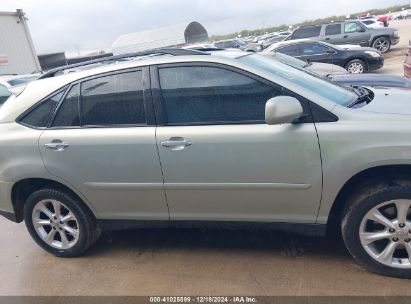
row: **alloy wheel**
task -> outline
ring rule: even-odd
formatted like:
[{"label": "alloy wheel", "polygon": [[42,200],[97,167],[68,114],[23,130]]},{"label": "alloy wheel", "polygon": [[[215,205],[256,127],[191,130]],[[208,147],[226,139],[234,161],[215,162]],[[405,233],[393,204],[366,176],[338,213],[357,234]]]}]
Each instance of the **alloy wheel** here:
[{"label": "alloy wheel", "polygon": [[376,42],[375,47],[377,50],[383,53],[387,51],[389,48],[389,42],[386,40],[380,40]]},{"label": "alloy wheel", "polygon": [[32,214],[32,223],[37,234],[46,244],[54,248],[66,250],[75,246],[79,239],[80,233],[78,221],[72,211],[62,203],[56,200],[42,200],[34,206]]},{"label": "alloy wheel", "polygon": [[365,251],[376,261],[387,266],[404,269],[411,269],[411,221],[408,219],[411,205],[411,200],[395,200],[382,203],[369,211],[364,217],[360,225],[359,234],[361,244]]},{"label": "alloy wheel", "polygon": [[347,69],[349,73],[354,74],[360,74],[364,72],[364,68],[362,64],[355,62],[354,62],[350,64]]}]

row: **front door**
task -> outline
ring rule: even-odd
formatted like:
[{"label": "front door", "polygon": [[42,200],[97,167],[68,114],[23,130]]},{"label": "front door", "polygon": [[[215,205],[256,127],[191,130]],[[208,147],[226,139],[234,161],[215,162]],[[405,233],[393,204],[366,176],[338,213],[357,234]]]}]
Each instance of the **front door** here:
[{"label": "front door", "polygon": [[51,126],[41,136],[39,145],[46,168],[52,174],[65,181],[82,193],[100,218],[111,219],[168,220],[169,216],[164,194],[162,174],[155,139],[155,125],[150,125],[147,120],[149,109],[143,83],[142,70],[97,77],[72,85],[59,108]]},{"label": "front door", "polygon": [[313,122],[271,126],[264,124],[265,103],[272,97],[285,94],[285,89],[244,72],[218,65],[160,66],[153,77],[161,87],[162,96],[158,116],[163,116],[165,120],[163,125],[157,128],[157,143],[164,176],[166,194],[172,220],[246,221],[314,223],[320,202],[321,188],[321,164],[319,146],[315,128]]}]

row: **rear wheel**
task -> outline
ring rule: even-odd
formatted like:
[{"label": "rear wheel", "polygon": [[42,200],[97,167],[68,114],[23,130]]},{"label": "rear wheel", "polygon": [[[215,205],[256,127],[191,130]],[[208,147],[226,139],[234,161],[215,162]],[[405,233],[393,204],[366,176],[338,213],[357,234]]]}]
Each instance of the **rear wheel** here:
[{"label": "rear wheel", "polygon": [[348,62],[345,67],[348,72],[352,74],[361,74],[367,71],[367,67],[365,63],[365,62],[359,59],[355,59]]},{"label": "rear wheel", "polygon": [[379,190],[367,190],[364,194],[353,200],[353,202],[346,211],[342,223],[342,232],[344,241],[349,251],[356,260],[369,270],[384,275],[403,278],[411,278],[411,186],[406,184],[400,184],[396,185],[390,185],[378,186]]},{"label": "rear wheel", "polygon": [[64,257],[74,257],[82,254],[98,239],[100,232],[90,211],[74,198],[64,192],[52,189],[43,189],[37,191],[30,195],[25,204],[24,211],[25,224],[29,232],[38,245],[47,251],[57,256]]},{"label": "rear wheel", "polygon": [[389,51],[391,46],[391,42],[389,38],[383,37],[379,37],[381,38],[376,39],[373,44],[372,47],[376,49],[382,53],[385,53]]}]

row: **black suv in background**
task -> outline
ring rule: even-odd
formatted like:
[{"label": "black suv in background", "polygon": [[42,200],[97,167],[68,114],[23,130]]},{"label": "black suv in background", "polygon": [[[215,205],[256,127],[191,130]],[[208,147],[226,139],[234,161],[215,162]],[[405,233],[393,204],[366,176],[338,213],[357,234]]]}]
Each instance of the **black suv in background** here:
[{"label": "black suv in background", "polygon": [[388,52],[392,45],[398,44],[400,39],[398,30],[391,28],[386,28],[372,29],[368,28],[359,21],[345,21],[343,22],[337,22],[329,24],[307,26],[296,29],[287,40],[290,40],[308,38],[316,40],[323,41],[333,44],[356,44],[367,47],[372,47],[383,53]]}]

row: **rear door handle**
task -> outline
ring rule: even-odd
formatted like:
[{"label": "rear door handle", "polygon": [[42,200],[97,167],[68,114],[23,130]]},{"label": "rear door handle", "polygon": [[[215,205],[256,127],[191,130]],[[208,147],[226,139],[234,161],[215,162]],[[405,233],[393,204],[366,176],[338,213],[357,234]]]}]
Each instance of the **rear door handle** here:
[{"label": "rear door handle", "polygon": [[48,143],[47,142],[44,146],[49,149],[55,151],[62,151],[66,149],[69,145],[60,140],[53,140],[52,142]]},{"label": "rear door handle", "polygon": [[177,151],[179,150],[183,150],[187,147],[191,146],[192,144],[192,142],[184,138],[178,137],[173,137],[168,140],[164,141],[161,142],[161,145],[166,148],[171,148],[169,149]]},{"label": "rear door handle", "polygon": [[342,38],[348,38],[350,36],[346,35]]}]

